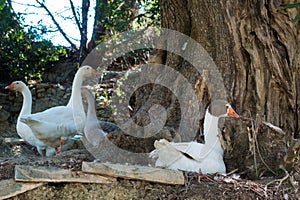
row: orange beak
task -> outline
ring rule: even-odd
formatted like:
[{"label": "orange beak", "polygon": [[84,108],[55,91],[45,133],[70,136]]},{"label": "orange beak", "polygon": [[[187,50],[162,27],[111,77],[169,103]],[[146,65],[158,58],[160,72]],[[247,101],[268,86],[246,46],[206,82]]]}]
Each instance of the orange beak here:
[{"label": "orange beak", "polygon": [[92,75],[96,75],[96,76],[101,74],[97,71],[98,70],[92,69]]},{"label": "orange beak", "polygon": [[14,89],[14,83],[11,83],[11,84],[5,87],[5,89]]},{"label": "orange beak", "polygon": [[227,111],[227,115],[235,118],[239,118],[239,116],[234,110],[232,107],[229,107]]}]

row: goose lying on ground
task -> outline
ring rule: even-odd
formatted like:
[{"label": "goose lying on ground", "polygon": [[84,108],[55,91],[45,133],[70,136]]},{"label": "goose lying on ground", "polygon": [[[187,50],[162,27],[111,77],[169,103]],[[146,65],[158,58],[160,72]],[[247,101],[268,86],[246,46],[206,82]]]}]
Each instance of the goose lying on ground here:
[{"label": "goose lying on ground", "polygon": [[71,140],[72,136],[76,134],[77,132],[82,133],[86,119],[86,116],[84,111],[81,93],[81,88],[83,81],[89,77],[100,74],[96,70],[89,66],[82,66],[76,73],[73,81],[71,97],[67,105],[65,106],[58,106],[50,108],[42,112],[37,113],[25,116],[22,116],[21,121],[25,123],[30,126],[35,136],[49,146],[56,148],[58,153],[58,147],[62,148],[62,144],[67,140]]},{"label": "goose lying on ground", "polygon": [[225,165],[223,159],[223,151],[219,137],[218,126],[218,121],[220,117],[226,117],[228,116],[236,118],[240,117],[226,101],[220,100],[214,100],[209,106],[206,111],[204,122],[204,136],[205,144],[194,142],[196,141],[181,143],[168,142],[165,138],[158,141],[155,141],[154,145],[156,149],[150,153],[150,157],[157,158],[155,166],[178,170],[190,171],[206,173],[226,173]]},{"label": "goose lying on ground", "polygon": [[29,115],[31,114],[32,106],[32,96],[30,91],[26,84],[21,81],[14,81],[9,85],[4,88],[16,91],[22,93],[23,98],[23,102],[21,110],[17,120],[16,129],[19,136],[25,141],[31,145],[36,147],[40,155],[44,156],[45,155],[49,157],[50,156],[54,155],[55,151],[55,149],[46,145],[45,143],[38,139],[37,138],[32,131],[30,127],[23,123],[20,119],[24,116]]}]

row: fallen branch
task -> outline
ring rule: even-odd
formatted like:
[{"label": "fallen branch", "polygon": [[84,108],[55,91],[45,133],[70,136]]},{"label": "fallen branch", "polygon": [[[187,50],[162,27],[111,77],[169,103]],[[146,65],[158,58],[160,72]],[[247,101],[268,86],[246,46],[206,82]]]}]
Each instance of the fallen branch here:
[{"label": "fallen branch", "polygon": [[86,183],[111,183],[115,181],[116,181],[116,179],[111,177],[106,177],[99,175],[92,174],[86,173],[79,171],[72,171],[68,169],[63,169],[55,167],[41,166],[33,166],[21,165],[17,165],[15,168],[15,180],[17,181],[28,182],[70,182],[75,183],[73,182]]}]

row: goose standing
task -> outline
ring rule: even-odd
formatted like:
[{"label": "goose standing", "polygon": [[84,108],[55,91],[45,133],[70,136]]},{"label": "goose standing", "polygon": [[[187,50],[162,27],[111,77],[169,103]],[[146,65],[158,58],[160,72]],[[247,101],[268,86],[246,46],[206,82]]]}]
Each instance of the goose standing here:
[{"label": "goose standing", "polygon": [[23,102],[21,110],[19,115],[17,119],[16,129],[19,136],[25,141],[31,145],[36,147],[39,154],[44,156],[45,155],[49,157],[50,156],[54,155],[55,151],[55,149],[46,145],[45,143],[38,139],[36,137],[29,126],[19,120],[24,116],[29,115],[30,115],[32,110],[32,96],[30,91],[26,84],[21,81],[14,81],[9,85],[4,88],[20,92],[22,94],[23,98]]},{"label": "goose standing", "polygon": [[92,94],[88,89],[83,87],[81,90],[82,90],[83,97],[87,100],[88,105],[86,122],[85,125],[84,130],[84,134],[88,142],[94,146],[95,146],[99,145],[101,141],[105,136],[107,133],[103,131],[103,130],[101,127],[96,115],[95,102],[94,96]]},{"label": "goose standing", "polygon": [[223,159],[223,151],[219,137],[218,126],[218,122],[220,117],[225,117],[229,116],[231,117],[238,118],[239,116],[230,105],[226,101],[222,100],[214,100],[209,106],[206,111],[204,122],[204,136],[205,144],[198,143],[194,141],[190,142],[180,143],[169,142],[164,139],[158,141],[156,140],[154,144],[155,148],[150,154],[150,157],[157,159],[155,165],[155,166],[178,170],[199,172],[206,173],[226,173],[226,168]]},{"label": "goose standing", "polygon": [[[79,69],[75,75],[72,86],[72,91],[70,99],[66,106],[58,106],[50,108],[42,112],[37,113],[26,116],[23,116],[20,120],[28,125],[32,130],[35,136],[49,146],[56,149],[57,153],[61,151],[63,143],[67,140],[71,140],[72,136],[76,134],[77,132],[82,133],[86,119],[86,116],[84,111],[81,93],[81,88],[83,81],[89,77],[100,74],[96,70],[89,66],[84,66]],[[60,147],[60,149],[57,148]]]}]

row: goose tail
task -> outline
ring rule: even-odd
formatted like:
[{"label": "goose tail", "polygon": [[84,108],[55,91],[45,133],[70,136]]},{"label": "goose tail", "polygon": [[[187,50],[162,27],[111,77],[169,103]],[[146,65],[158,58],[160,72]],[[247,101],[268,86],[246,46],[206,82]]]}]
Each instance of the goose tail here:
[{"label": "goose tail", "polygon": [[177,165],[175,164],[185,156],[173,146],[172,143],[171,143],[164,139],[160,139],[162,140],[156,140],[154,143],[155,151],[154,149],[151,153],[150,151],[149,157],[156,159],[156,166],[174,169],[178,169]]}]

